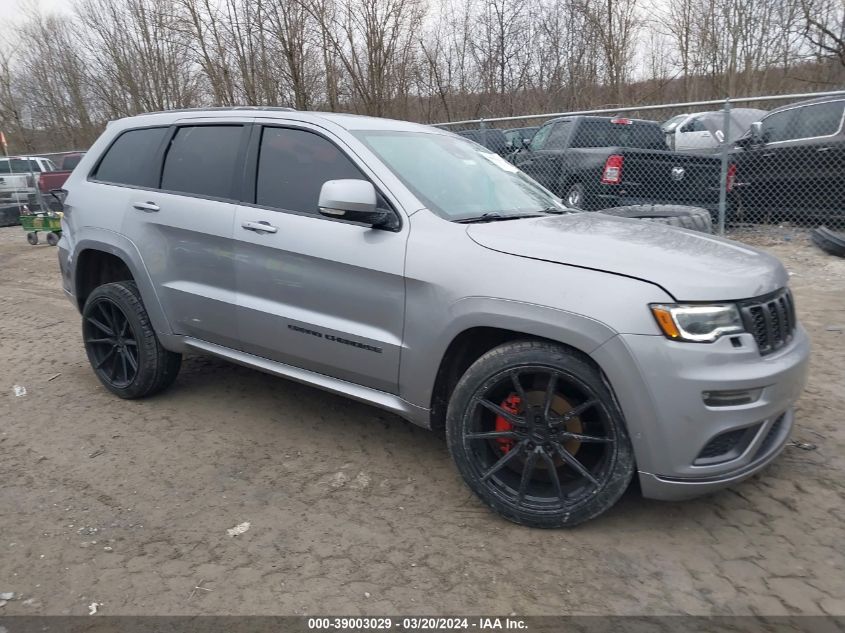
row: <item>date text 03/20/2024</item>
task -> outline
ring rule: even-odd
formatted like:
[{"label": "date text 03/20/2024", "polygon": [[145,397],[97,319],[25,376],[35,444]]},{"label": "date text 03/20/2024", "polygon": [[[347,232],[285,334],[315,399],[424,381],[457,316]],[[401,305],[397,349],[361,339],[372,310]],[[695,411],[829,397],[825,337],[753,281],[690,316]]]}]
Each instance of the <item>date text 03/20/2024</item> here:
[{"label": "date text 03/20/2024", "polygon": [[308,629],[318,631],[356,631],[379,630],[404,630],[408,631],[421,630],[439,631],[452,630],[467,630],[486,631],[509,630],[523,630],[528,627],[523,620],[515,618],[485,617],[465,618],[461,617],[453,618],[445,618],[407,617],[400,620],[387,617],[322,618],[317,617],[308,619]]}]

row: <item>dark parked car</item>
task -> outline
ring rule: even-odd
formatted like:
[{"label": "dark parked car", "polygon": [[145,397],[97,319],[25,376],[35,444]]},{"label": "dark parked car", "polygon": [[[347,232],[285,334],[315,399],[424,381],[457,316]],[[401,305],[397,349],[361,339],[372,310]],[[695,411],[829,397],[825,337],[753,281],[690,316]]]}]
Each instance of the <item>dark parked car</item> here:
[{"label": "dark parked car", "polygon": [[536,132],[540,129],[540,126],[535,126],[531,127],[526,127],[507,129],[503,131],[511,149],[520,149],[528,145]]},{"label": "dark parked car", "polygon": [[533,138],[528,148],[514,156],[514,164],[565,200],[569,206],[589,210],[636,204],[688,204],[706,208],[712,212],[718,209],[721,162],[718,156],[672,152],[667,149],[663,130],[657,122],[616,117],[573,116],[555,119],[543,125]]},{"label": "dark parked car", "polygon": [[842,127],[845,114],[845,97],[814,100],[782,107],[772,111],[752,127],[746,135],[737,141],[735,154],[737,210],[751,219],[758,220],[772,216],[805,218],[825,218],[845,216],[845,132]]},{"label": "dark parked car", "polygon": [[511,152],[511,148],[503,131],[499,129],[476,129],[472,130],[463,130],[456,133],[473,141],[501,156],[505,156]]}]

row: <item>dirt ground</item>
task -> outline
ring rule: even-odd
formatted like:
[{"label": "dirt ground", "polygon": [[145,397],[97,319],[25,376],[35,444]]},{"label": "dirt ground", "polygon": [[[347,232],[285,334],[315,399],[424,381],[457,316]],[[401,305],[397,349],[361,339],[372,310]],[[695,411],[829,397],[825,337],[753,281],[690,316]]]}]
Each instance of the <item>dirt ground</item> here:
[{"label": "dirt ground", "polygon": [[[747,231],[742,238],[781,257],[791,273],[800,315],[814,343],[810,383],[799,405],[793,445],[763,474],[732,489],[696,501],[672,504],[642,500],[634,488],[604,517],[571,531],[543,531],[518,527],[494,516],[462,484],[439,438],[379,410],[257,372],[200,357],[187,358],[174,389],[152,400],[124,402],[105,392],[89,369],[80,340],[80,318],[61,292],[54,247],[28,245],[19,227],[0,229],[0,592],[15,592],[0,614],[85,614],[93,601],[103,614],[667,614],[845,614],[845,261],[818,251],[802,232],[785,229]],[[247,532],[230,537],[226,530],[247,521]],[[15,396],[14,385],[26,387],[26,396]]]}]

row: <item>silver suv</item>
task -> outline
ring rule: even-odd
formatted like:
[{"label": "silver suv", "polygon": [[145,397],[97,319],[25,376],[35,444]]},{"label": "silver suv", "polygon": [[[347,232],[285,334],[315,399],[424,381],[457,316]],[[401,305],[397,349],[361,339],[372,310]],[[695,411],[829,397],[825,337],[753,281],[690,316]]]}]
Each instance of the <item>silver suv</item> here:
[{"label": "silver suv", "polygon": [[757,473],[780,453],[793,427],[793,404],[804,386],[810,344],[796,317],[786,271],[776,259],[747,246],[671,227],[565,209],[558,199],[498,155],[451,133],[415,124],[349,115],[270,110],[235,109],[157,113],[113,122],[69,178],[59,253],[64,289],[82,313],[84,346],[94,371],[108,390],[123,398],[147,397],[173,384],[184,352],[207,353],[381,407],[424,427],[445,432],[452,457],[467,484],[486,503],[509,520],[540,527],[572,526],[599,515],[618,501],[636,472],[646,498],[680,499],[716,490]]}]

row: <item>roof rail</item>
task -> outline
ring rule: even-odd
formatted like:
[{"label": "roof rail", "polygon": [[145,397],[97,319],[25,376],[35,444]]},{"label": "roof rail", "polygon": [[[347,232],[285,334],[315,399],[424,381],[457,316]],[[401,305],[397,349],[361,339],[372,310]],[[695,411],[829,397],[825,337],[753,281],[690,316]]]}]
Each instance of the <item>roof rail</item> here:
[{"label": "roof rail", "polygon": [[192,112],[215,111],[235,111],[250,110],[273,111],[296,111],[296,109],[291,107],[273,106],[210,106],[208,107],[200,107],[165,110],[139,113],[134,116],[139,116],[151,114],[170,113]]}]

